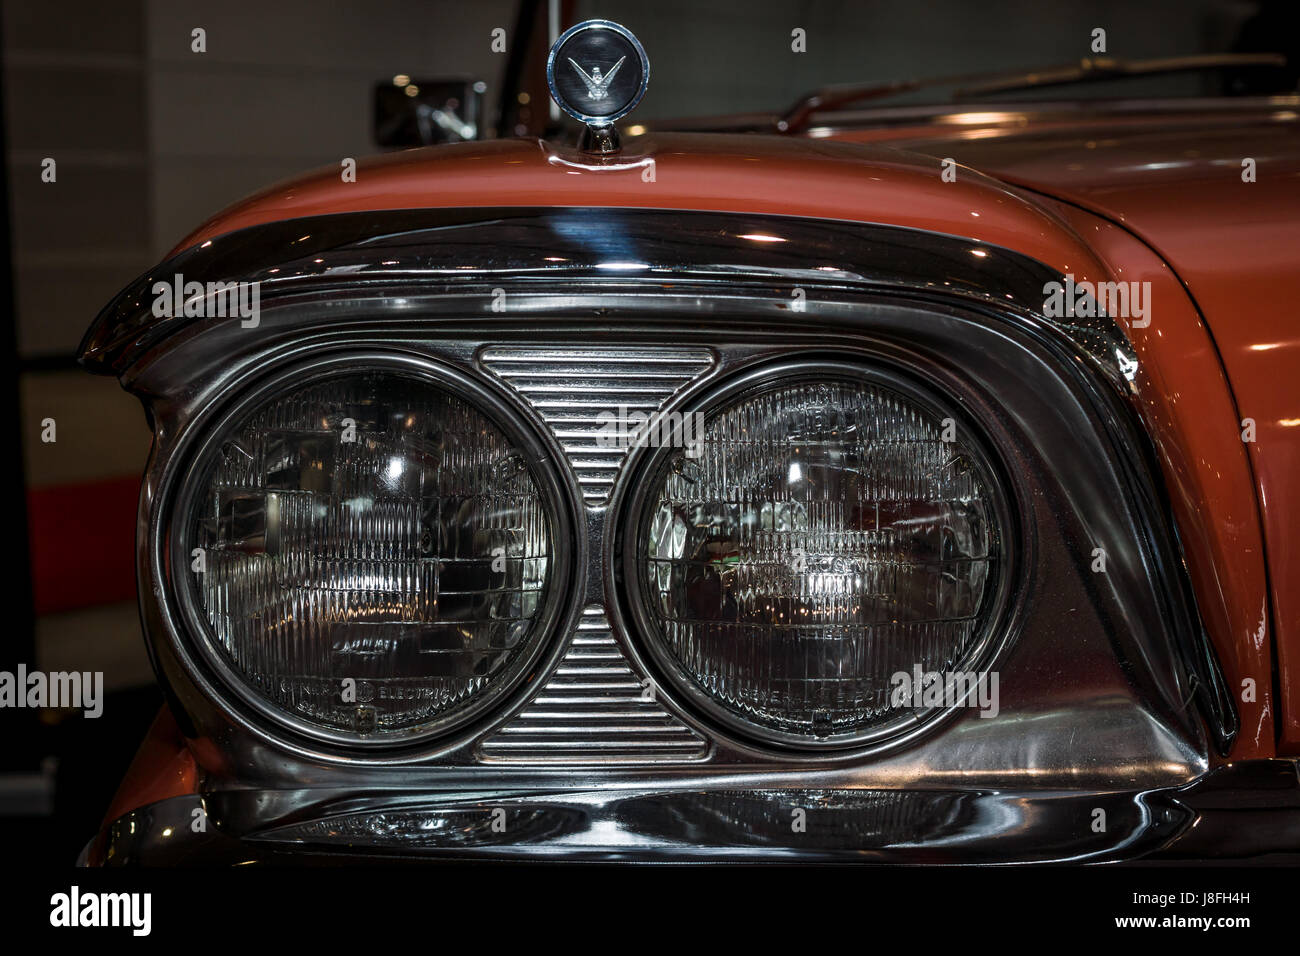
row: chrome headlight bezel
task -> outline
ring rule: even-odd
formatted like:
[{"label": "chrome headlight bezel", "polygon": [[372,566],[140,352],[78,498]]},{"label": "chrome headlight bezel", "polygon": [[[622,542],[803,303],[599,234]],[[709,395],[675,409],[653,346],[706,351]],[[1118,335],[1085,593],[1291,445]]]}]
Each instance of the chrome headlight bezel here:
[{"label": "chrome headlight bezel", "polygon": [[[1034,785],[1110,784],[1115,778],[1184,782],[1205,767],[1200,715],[1221,713],[1187,706],[1186,663],[1193,652],[1212,654],[1189,593],[1180,588],[1177,544],[1161,509],[1159,474],[1142,455],[1145,436],[1106,387],[1117,352],[1103,322],[1066,326],[1039,318],[1034,310],[1051,268],[992,246],[976,262],[969,241],[881,226],[671,211],[569,208],[557,210],[418,210],[330,215],[263,226],[217,238],[160,266],[113,302],[87,337],[83,363],[115,374],[143,401],[156,435],[139,516],[140,605],[155,670],[213,797],[232,832],[252,832],[320,793],[358,795],[378,781],[441,789],[520,780],[563,780],[566,789],[618,781],[698,779],[700,786],[815,778],[818,786],[973,786],[972,747],[984,755],[980,784],[1004,790],[1032,777]],[[484,755],[481,740],[529,723],[532,695],[550,688],[566,668],[558,652],[538,666],[536,677],[475,726],[400,751],[346,750],[309,743],[224,702],[214,677],[193,667],[153,549],[162,488],[195,421],[266,371],[325,350],[353,353],[374,349],[430,356],[488,381],[541,433],[573,502],[577,558],[570,630],[598,603],[631,670],[620,689],[656,698],[673,717],[711,739],[707,755],[657,773],[608,758],[597,745],[554,759],[524,752],[509,766]],[[716,350],[716,366],[677,393],[666,411],[682,408],[746,367],[816,351],[891,364],[941,388],[985,428],[1016,492],[1022,562],[1009,624],[1016,641],[1002,661],[1002,714],[991,721],[955,712],[906,737],[854,749],[812,752],[761,744],[699,717],[655,671],[621,608],[614,541],[629,474],[624,467],[606,504],[586,506],[568,438],[549,432],[550,415],[495,379],[478,354],[490,345],[527,343],[586,350],[596,338],[618,345],[692,341]],[[263,334],[252,335],[226,319],[156,321],[144,309],[152,280],[168,272],[263,281]],[[592,234],[628,235],[644,245],[652,273],[611,283],[586,239]],[[1106,576],[1088,575],[1086,546],[1110,548]],[[792,321],[789,285],[807,288],[807,315]],[[1191,664],[1200,691],[1218,672],[1212,660]],[[511,318],[504,319],[491,304],[498,285],[509,289]],[[788,243],[752,245],[746,234],[781,233]],[[531,273],[559,249],[573,264]],[[1079,726],[1091,728],[1082,757],[1073,750]]]},{"label": "chrome headlight bezel", "polygon": [[[664,645],[648,605],[641,563],[655,492],[669,460],[678,449],[666,447],[634,448],[628,463],[627,495],[616,508],[619,535],[615,550],[619,588],[617,604],[663,695],[716,732],[763,751],[802,752],[811,756],[860,755],[896,748],[930,731],[960,710],[962,704],[905,710],[881,724],[859,730],[815,737],[777,729],[748,719],[718,702],[702,688]],[[837,379],[892,389],[939,419],[954,419],[989,488],[999,552],[996,591],[981,624],[981,631],[962,660],[963,668],[985,673],[1014,643],[1014,629],[1009,626],[1016,597],[1012,584],[1019,574],[1021,544],[1015,483],[1008,481],[983,429],[952,400],[941,385],[917,380],[916,370],[901,369],[883,357],[860,356],[850,360],[811,353],[775,361],[760,362],[706,388],[674,411],[703,414],[705,419],[751,395],[786,385]]]},{"label": "chrome headlight bezel", "polygon": [[[508,714],[539,672],[547,671],[562,650],[565,623],[572,615],[576,533],[573,495],[554,466],[555,452],[519,409],[480,378],[426,355],[385,350],[364,352],[340,350],[260,369],[246,380],[230,384],[223,394],[227,398],[187,424],[159,481],[149,532],[153,574],[162,584],[161,606],[175,652],[207,696],[236,720],[291,748],[321,749],[339,756],[375,756],[427,753],[430,747],[457,744],[481,733],[494,716]],[[200,603],[190,563],[193,529],[190,516],[211,464],[214,450],[226,434],[276,395],[332,378],[365,371],[393,374],[440,389],[471,405],[522,451],[550,522],[554,553],[543,602],[527,646],[501,677],[458,707],[407,730],[381,737],[330,729],[288,713],[257,692],[216,644]]]}]

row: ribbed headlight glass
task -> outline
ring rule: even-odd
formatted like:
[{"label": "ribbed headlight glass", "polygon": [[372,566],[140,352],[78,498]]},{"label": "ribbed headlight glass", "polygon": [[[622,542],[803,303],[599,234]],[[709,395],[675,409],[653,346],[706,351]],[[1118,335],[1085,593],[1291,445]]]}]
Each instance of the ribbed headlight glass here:
[{"label": "ribbed headlight glass", "polygon": [[366,740],[397,740],[448,723],[487,693],[515,680],[540,640],[553,559],[552,519],[525,455],[490,418],[470,401],[419,377],[386,370],[358,370],[327,377],[274,396],[233,424],[214,443],[189,515],[197,609],[214,652],[258,699],[307,726]]},{"label": "ribbed headlight glass", "polygon": [[644,501],[636,547],[641,606],[654,652],[706,707],[765,736],[787,741],[859,740],[917,722],[917,712],[891,704],[892,675],[969,669],[989,632],[1005,565],[1002,490],[972,435],[918,388],[828,369],[814,376],[792,374],[744,389],[706,415],[700,444],[663,453]]}]

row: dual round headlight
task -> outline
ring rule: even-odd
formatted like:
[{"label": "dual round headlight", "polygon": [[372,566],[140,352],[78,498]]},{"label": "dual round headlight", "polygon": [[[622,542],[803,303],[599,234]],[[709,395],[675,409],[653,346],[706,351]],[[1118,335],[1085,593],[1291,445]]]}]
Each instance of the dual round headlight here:
[{"label": "dual round headlight", "polygon": [[343,742],[390,743],[447,731],[470,720],[520,682],[538,658],[563,599],[553,582],[563,558],[556,546],[566,518],[523,428],[472,390],[410,371],[387,368],[335,369],[308,381],[268,391],[261,400],[225,418],[197,463],[185,502],[183,561],[190,565],[191,600],[210,658],[246,700],[268,715],[312,734]]},{"label": "dual round headlight", "polygon": [[658,452],[634,506],[639,523],[625,542],[626,565],[636,566],[628,601],[651,655],[669,681],[707,713],[751,739],[818,747],[868,743],[915,726],[955,702],[932,707],[912,688],[959,674],[967,684],[987,662],[995,619],[1005,591],[1008,502],[978,435],[929,391],[891,374],[829,363],[763,372],[712,401],[697,445]]},{"label": "dual round headlight", "polygon": [[[485,390],[399,368],[335,368],[269,391],[226,416],[194,461],[183,496],[179,560],[191,562],[189,610],[208,657],[244,699],[268,716],[314,736],[353,744],[398,743],[464,727],[520,685],[553,643],[569,594],[570,507],[534,435]],[[745,736],[769,742],[820,746],[867,742],[917,722],[920,711],[896,706],[893,675],[968,670],[985,658],[1005,586],[1008,501],[980,441],[930,393],[889,375],[843,365],[756,375],[710,400],[699,414],[700,434],[642,450],[622,521],[624,602],[650,661],[687,706]]]}]

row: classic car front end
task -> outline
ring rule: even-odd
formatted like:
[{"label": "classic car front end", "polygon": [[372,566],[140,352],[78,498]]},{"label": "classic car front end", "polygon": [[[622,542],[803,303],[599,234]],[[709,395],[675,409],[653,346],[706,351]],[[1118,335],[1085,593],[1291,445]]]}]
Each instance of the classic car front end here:
[{"label": "classic car front end", "polygon": [[138,523],[140,601],[147,642],[168,702],[84,859],[93,865],[448,858],[819,860],[970,863],[1277,858],[1300,850],[1300,631],[1293,605],[1297,428],[1290,284],[1299,258],[1297,96],[1273,96],[1180,109],[951,108],[907,121],[806,123],[775,133],[614,132],[648,83],[649,63],[630,33],[599,20],[566,32],[552,52],[552,92],[589,130],[576,146],[524,138],[401,152],[272,187],[209,220],[107,306],[83,342],[82,362],[140,397],[154,432]]}]

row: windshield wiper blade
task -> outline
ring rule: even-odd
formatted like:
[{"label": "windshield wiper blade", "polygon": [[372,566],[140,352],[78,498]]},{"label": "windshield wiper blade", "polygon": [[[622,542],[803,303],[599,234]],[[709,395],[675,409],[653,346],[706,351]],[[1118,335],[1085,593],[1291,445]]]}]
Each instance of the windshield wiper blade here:
[{"label": "windshield wiper blade", "polygon": [[921,79],[891,81],[883,84],[848,84],[827,86],[804,96],[776,120],[776,129],[780,132],[798,132],[807,126],[809,120],[817,113],[872,99],[887,97],[929,87],[953,85],[959,83],[988,79],[991,74],[981,73]]},{"label": "windshield wiper blade", "polygon": [[953,99],[966,99],[996,93],[1096,81],[1117,78],[1257,66],[1284,67],[1288,60],[1283,54],[1259,53],[1255,54],[1205,54],[1131,61],[1107,57],[1084,58],[1075,64],[1009,75],[957,89],[953,94]]},{"label": "windshield wiper blade", "polygon": [[965,99],[994,93],[1127,77],[1257,66],[1283,67],[1288,63],[1285,55],[1274,53],[1252,54],[1203,54],[1133,61],[1107,57],[1084,58],[1076,63],[1029,71],[975,73],[896,81],[880,84],[852,84],[828,86],[802,97],[776,121],[778,132],[793,133],[803,130],[815,114],[869,100],[883,98],[932,87],[955,86],[953,99]]}]

